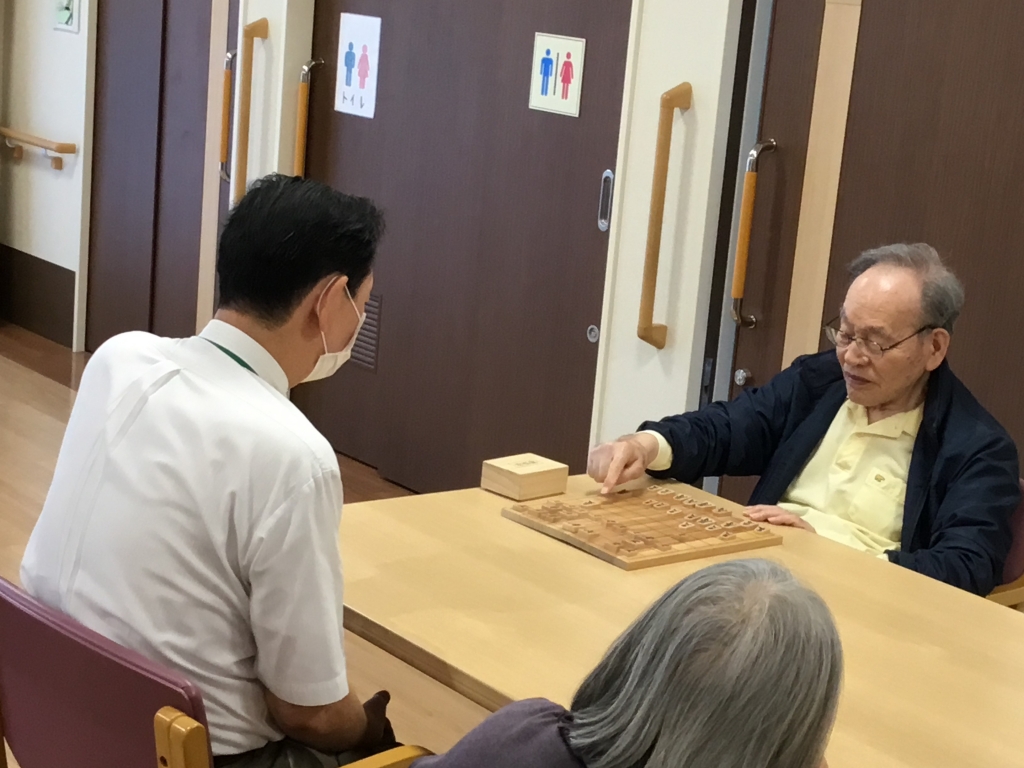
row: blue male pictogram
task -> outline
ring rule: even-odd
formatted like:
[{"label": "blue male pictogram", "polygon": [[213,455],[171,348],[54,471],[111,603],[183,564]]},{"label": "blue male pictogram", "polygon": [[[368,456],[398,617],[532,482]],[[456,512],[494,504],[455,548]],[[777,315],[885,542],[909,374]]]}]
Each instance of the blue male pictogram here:
[{"label": "blue male pictogram", "polygon": [[356,55],[354,51],[354,44],[350,42],[348,45],[348,49],[344,57],[344,64],[346,72],[345,81],[345,85],[350,88],[352,84],[352,78],[353,72],[356,66]]},{"label": "blue male pictogram", "polygon": [[547,48],[546,54],[541,60],[541,66],[540,73],[542,78],[541,85],[541,96],[547,96],[549,92],[549,87],[550,81],[554,73],[555,63],[551,56],[551,50]]}]

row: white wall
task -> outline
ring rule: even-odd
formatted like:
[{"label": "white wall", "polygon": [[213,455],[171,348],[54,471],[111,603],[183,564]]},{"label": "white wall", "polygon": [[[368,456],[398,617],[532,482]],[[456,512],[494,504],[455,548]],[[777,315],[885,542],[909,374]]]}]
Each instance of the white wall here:
[{"label": "white wall", "polygon": [[[81,0],[79,34],[54,30],[55,3],[42,0],[4,0],[6,23],[0,69],[0,124],[56,141],[77,143],[78,155],[65,157],[63,171],[53,170],[41,150],[26,148],[20,163],[12,160],[8,149],[0,149],[0,242],[80,274],[79,293],[84,296],[85,259],[88,248],[89,194],[91,182],[91,154],[95,33],[95,0]],[[76,314],[76,331],[83,325]],[[78,302],[84,313],[84,301]]]},{"label": "white wall", "polygon": [[[242,0],[238,45],[239,55],[242,48],[242,27],[264,16],[270,22],[268,39],[254,41],[253,79],[249,141],[248,183],[271,172],[293,173],[296,131],[296,109],[300,69],[311,56],[314,0]],[[234,153],[241,137],[237,135],[232,138]],[[235,102],[235,122],[237,126],[237,96]],[[236,97],[239,81],[236,73]],[[236,72],[241,68],[236,63]]]},{"label": "white wall", "polygon": [[[742,0],[635,0],[619,155],[615,213],[607,277],[592,431],[594,441],[610,439],[634,430],[640,421],[682,411],[697,405],[705,338],[737,44]],[[693,104],[685,114],[676,113],[655,320],[669,325],[667,347],[659,351],[637,338],[636,331],[661,93],[685,81],[693,85]]]}]

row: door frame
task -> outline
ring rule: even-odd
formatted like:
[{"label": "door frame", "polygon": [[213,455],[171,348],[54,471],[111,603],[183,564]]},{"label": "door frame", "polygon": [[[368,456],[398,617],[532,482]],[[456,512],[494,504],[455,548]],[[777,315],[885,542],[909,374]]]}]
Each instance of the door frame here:
[{"label": "door frame", "polygon": [[229,45],[227,41],[229,22],[229,0],[211,0],[211,25],[205,146],[197,296],[196,303],[196,330],[197,334],[212,319],[214,311],[216,256],[220,222],[221,179],[219,173],[220,147],[222,124],[222,101],[224,93],[224,61]]},{"label": "door frame", "polygon": [[832,248],[832,238],[837,206],[837,200],[861,15],[861,0],[826,0],[821,46],[810,129],[789,303],[782,367],[788,367],[797,356],[818,352],[822,341],[821,327]]},{"label": "door frame", "polygon": [[[783,356],[778,370],[788,367],[797,356],[818,352],[820,339],[820,321],[823,311],[831,251],[831,245],[860,18],[861,0],[826,0],[801,200],[788,303]],[[758,4],[741,146],[750,148],[758,139],[774,0],[761,0]],[[725,294],[721,309],[722,334],[719,339],[713,399],[728,400],[733,382],[736,327],[731,317],[732,299]],[[732,274],[732,255],[735,251],[746,156],[742,151],[737,170],[728,274]],[[717,478],[710,485],[717,489]]]},{"label": "door frame", "polygon": [[[755,12],[745,99],[740,120],[741,125],[739,145],[740,151],[735,170],[730,231],[725,259],[725,278],[723,286],[731,284],[734,268],[734,257],[739,229],[741,201],[748,151],[759,139],[763,98],[775,0],[759,0]],[[732,382],[734,353],[736,342],[736,327],[731,315],[732,297],[723,289],[720,300],[719,333],[714,353],[715,365],[712,393],[713,401],[728,399]],[[717,479],[708,479],[714,481],[712,492],[717,491]]]}]

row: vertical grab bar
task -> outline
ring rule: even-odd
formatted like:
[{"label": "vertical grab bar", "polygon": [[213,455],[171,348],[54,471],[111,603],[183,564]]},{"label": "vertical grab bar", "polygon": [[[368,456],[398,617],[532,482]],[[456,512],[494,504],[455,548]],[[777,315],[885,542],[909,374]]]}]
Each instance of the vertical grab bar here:
[{"label": "vertical grab bar", "polygon": [[690,108],[692,97],[692,87],[687,81],[662,94],[660,102],[660,115],[659,119],[648,229],[637,335],[642,340],[659,349],[664,349],[667,337],[667,325],[653,323],[653,313],[655,300],[667,185],[674,113],[677,108],[684,111]]},{"label": "vertical grab bar", "polygon": [[305,168],[308,116],[309,90],[310,77],[312,69],[324,63],[322,59],[314,59],[304,64],[301,70],[298,94],[294,164],[294,176],[304,176]]},{"label": "vertical grab bar", "polygon": [[235,161],[235,185],[234,204],[238,203],[246,191],[252,85],[254,39],[267,39],[269,32],[269,22],[265,17],[246,25],[243,30],[243,42],[241,58],[241,68],[239,82],[239,115],[237,129],[238,143]]},{"label": "vertical grab bar", "polygon": [[757,189],[758,161],[762,152],[773,151],[777,146],[774,139],[769,139],[765,142],[756,144],[748,156],[741,200],[740,218],[737,239],[732,288],[732,317],[737,326],[751,328],[756,327],[756,317],[743,315],[742,305],[744,297],[752,222]]},{"label": "vertical grab bar", "polygon": [[228,52],[225,57],[222,104],[222,119],[220,157],[220,174],[223,181],[230,182],[229,158],[230,142],[230,121],[233,98],[232,94],[234,61],[238,52],[233,50]]}]

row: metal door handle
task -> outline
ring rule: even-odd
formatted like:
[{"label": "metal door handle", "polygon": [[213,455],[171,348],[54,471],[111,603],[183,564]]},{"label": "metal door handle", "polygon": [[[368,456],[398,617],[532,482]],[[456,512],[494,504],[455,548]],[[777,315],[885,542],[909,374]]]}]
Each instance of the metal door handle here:
[{"label": "metal door handle", "polygon": [[232,92],[234,61],[236,57],[237,51],[233,50],[226,54],[224,62],[221,139],[220,156],[220,174],[223,181],[230,182],[229,160],[230,138],[230,121],[233,98]]},{"label": "metal door handle", "polygon": [[301,70],[298,94],[296,134],[294,161],[294,176],[304,176],[305,166],[308,117],[309,86],[311,70],[315,67],[324,63],[323,59],[318,58],[305,63]]},{"label": "metal door handle", "polygon": [[238,144],[234,165],[235,186],[234,203],[238,203],[246,191],[252,87],[254,39],[267,39],[269,35],[269,21],[264,17],[246,25],[243,30],[243,45],[241,57],[241,68],[239,82],[239,115],[237,128]]},{"label": "metal door handle", "polygon": [[736,385],[742,387],[747,385],[753,379],[751,372],[747,369],[740,368],[735,371],[733,379]]},{"label": "metal door handle", "polygon": [[598,214],[598,227],[600,231],[605,232],[609,230],[613,202],[614,190],[614,181],[615,175],[613,171],[609,169],[602,174]]},{"label": "metal door handle", "polygon": [[637,333],[639,338],[660,350],[664,348],[667,336],[667,325],[653,323],[653,316],[668,177],[668,169],[672,137],[673,118],[675,109],[688,110],[692,99],[692,87],[687,81],[662,94],[661,98],[651,202]]},{"label": "metal door handle", "polygon": [[738,326],[752,328],[756,326],[756,317],[743,315],[742,306],[744,295],[752,224],[757,186],[758,163],[761,153],[775,150],[777,145],[774,139],[769,139],[762,143],[758,143],[750,152],[747,160],[741,204],[741,208],[733,275],[732,294],[733,303],[732,312],[733,320]]}]

